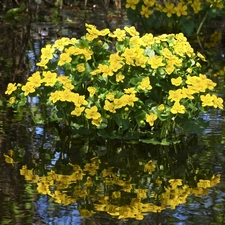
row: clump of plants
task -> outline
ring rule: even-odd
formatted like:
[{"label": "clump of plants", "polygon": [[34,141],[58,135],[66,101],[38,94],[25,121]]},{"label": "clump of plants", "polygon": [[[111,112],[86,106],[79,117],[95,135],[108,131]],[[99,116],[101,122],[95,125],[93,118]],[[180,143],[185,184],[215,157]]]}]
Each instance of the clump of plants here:
[{"label": "clump of plants", "polygon": [[154,31],[174,32],[181,31],[187,35],[198,34],[200,33],[202,26],[212,22],[212,19],[216,19],[221,18],[224,14],[224,2],[220,0],[188,0],[190,1],[182,0],[169,0],[165,1],[155,0],[126,0],[125,8],[127,8],[128,18],[135,22],[141,24],[145,31],[145,32]]},{"label": "clump of plants", "polygon": [[[67,126],[74,134],[100,136],[106,138],[146,139],[159,142],[172,138],[185,131],[184,124],[198,121],[199,113],[207,111],[209,107],[223,109],[223,99],[217,96],[214,90],[216,84],[205,75],[201,73],[201,65],[206,59],[199,53],[195,53],[193,49],[183,34],[166,34],[155,36],[149,32],[141,36],[134,27],[119,28],[112,32],[108,29],[98,30],[94,25],[86,24],[87,34],[79,39],[62,37],[53,44],[47,44],[41,51],[40,61],[36,65],[40,68],[30,76],[25,84],[9,83],[5,93],[11,96],[9,101],[12,106],[20,108],[29,105],[31,114],[36,124],[45,124],[54,123],[62,127]],[[36,98],[33,108],[29,103]]]}]

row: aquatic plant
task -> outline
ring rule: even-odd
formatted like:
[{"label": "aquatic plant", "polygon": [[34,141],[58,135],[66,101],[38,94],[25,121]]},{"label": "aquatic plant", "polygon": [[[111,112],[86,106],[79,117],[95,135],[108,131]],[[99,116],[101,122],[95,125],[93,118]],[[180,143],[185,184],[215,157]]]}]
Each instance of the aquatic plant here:
[{"label": "aquatic plant", "polygon": [[112,32],[108,29],[98,30],[94,25],[86,24],[87,34],[79,39],[63,37],[52,44],[47,44],[41,51],[40,61],[36,65],[40,68],[30,76],[25,84],[9,83],[5,93],[10,96],[9,102],[11,106],[20,108],[31,102],[33,97],[37,97],[36,104],[29,105],[32,118],[36,124],[59,124],[61,128],[65,126],[74,133],[82,135],[96,135],[107,138],[146,139],[152,143],[170,144],[167,140],[181,133],[185,132],[184,127],[188,124],[197,123],[200,112],[206,112],[209,107],[223,109],[223,99],[217,96],[214,90],[216,83],[201,72],[201,64],[206,60],[200,52],[195,53],[193,49],[183,34],[165,34],[155,37],[150,33],[140,36],[139,32],[133,27],[118,28]]},{"label": "aquatic plant", "polygon": [[[175,32],[182,32],[186,35],[200,35],[202,32],[202,27],[209,24],[224,15],[224,1],[218,0],[189,0],[187,1],[183,0],[173,1],[145,0],[126,0],[125,6],[127,9],[127,13],[128,17],[131,21],[139,24],[141,29],[145,32],[153,32],[159,33],[164,32],[168,33]],[[212,26],[215,30],[216,26]],[[204,38],[204,34],[202,37]]]}]

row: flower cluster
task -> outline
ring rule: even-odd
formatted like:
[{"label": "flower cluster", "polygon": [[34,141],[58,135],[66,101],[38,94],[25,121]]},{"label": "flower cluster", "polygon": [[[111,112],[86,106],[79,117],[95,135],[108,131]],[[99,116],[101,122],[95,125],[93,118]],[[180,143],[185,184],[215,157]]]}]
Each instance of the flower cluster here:
[{"label": "flower cluster", "polygon": [[133,21],[140,23],[146,31],[152,30],[156,31],[165,30],[170,32],[174,32],[181,31],[187,35],[191,35],[195,33],[199,34],[199,29],[206,21],[210,21],[216,17],[223,15],[224,11],[224,2],[220,0],[187,0],[169,1],[147,0],[126,0],[125,6],[128,10],[128,17]]},{"label": "flower cluster", "polygon": [[151,135],[159,130],[158,137],[165,138],[169,132],[173,132],[181,120],[190,120],[198,117],[199,113],[210,107],[223,109],[223,100],[219,97],[213,91],[216,84],[205,75],[201,73],[201,62],[205,61],[204,56],[199,53],[195,53],[183,33],[175,34],[165,34],[155,37],[150,33],[141,36],[134,27],[117,28],[113,33],[108,29],[98,30],[95,26],[86,24],[87,34],[78,40],[74,38],[61,38],[51,45],[47,44],[41,51],[41,60],[37,64],[41,70],[35,72],[30,76],[25,84],[10,83],[5,93],[11,96],[9,103],[20,106],[26,102],[27,97],[38,97],[41,108],[45,107],[44,120],[52,120],[61,121],[79,131],[81,129],[95,130],[101,135],[108,134],[109,136],[117,131],[123,135],[126,132],[139,135],[143,131]]},{"label": "flower cluster", "polygon": [[197,14],[205,8],[206,6],[221,9],[224,7],[224,3],[220,0],[213,1],[211,0],[201,1],[203,0],[192,0],[186,1],[182,0],[176,1],[167,1],[147,0],[126,0],[126,4],[125,6],[126,8],[130,8],[135,11],[137,7],[141,6],[141,9],[140,14],[145,17],[148,18],[153,12],[153,10],[157,10],[157,11],[165,13],[168,17],[172,17],[170,16],[175,15],[179,17],[183,15],[185,16],[193,12],[193,13]]}]

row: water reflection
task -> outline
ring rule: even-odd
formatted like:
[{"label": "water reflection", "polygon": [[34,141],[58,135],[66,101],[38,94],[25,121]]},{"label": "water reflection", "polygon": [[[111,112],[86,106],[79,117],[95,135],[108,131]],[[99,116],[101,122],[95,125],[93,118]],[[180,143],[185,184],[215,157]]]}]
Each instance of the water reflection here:
[{"label": "water reflection", "polygon": [[[71,139],[59,140],[48,131],[38,128],[37,140],[25,151],[19,154],[18,147],[16,151],[7,151],[4,156],[9,165],[3,164],[5,170],[10,170],[17,175],[16,191],[12,190],[13,195],[19,196],[19,204],[24,203],[23,214],[31,211],[28,217],[33,224],[89,224],[90,220],[96,224],[104,224],[104,220],[115,224],[141,224],[145,221],[162,221],[157,223],[153,222],[146,224],[194,224],[185,222],[199,220],[205,210],[209,210],[209,218],[212,210],[215,210],[216,202],[221,202],[224,197],[222,191],[219,195],[217,189],[222,169],[218,161],[214,166],[212,154],[205,154],[204,151],[212,151],[208,147],[199,146],[194,135],[187,143],[183,143],[176,146],[163,146],[159,147],[151,145],[109,142],[101,142]],[[2,203],[7,205],[9,200],[5,191]],[[10,218],[6,214],[8,205],[4,210],[4,222]],[[196,214],[197,219],[193,219],[192,213]],[[11,198],[10,202],[15,203],[15,199]],[[219,207],[218,212],[225,209]],[[23,223],[17,224],[26,224],[24,219]],[[205,157],[208,159],[206,164]]]}]

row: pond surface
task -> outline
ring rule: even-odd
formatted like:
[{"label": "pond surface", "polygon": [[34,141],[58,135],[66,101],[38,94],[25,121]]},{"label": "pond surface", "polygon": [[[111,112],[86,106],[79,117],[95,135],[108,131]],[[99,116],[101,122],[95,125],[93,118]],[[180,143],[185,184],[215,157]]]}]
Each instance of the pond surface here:
[{"label": "pond surface", "polygon": [[223,133],[225,120],[214,112],[206,118],[211,119],[208,127],[203,135],[194,135],[175,146],[159,146],[111,141],[79,140],[68,137],[63,140],[53,134],[51,130],[45,130],[41,127],[34,127],[29,124],[17,123],[18,116],[15,112],[10,120],[3,122],[1,129],[1,159],[0,190],[1,224],[113,224],[219,224],[224,224],[225,218],[225,181],[224,176],[225,154]]},{"label": "pond surface", "polygon": [[[7,107],[6,103],[2,102],[0,113],[0,172],[0,224],[20,225],[40,224],[53,225],[75,224],[79,225],[108,224],[121,224],[182,225],[200,224],[209,225],[225,224],[225,126],[224,113],[215,110],[201,116],[209,124],[203,131],[183,138],[181,142],[174,146],[161,146],[119,141],[93,140],[77,139],[66,134],[60,137],[55,134],[54,129],[34,126],[25,112],[18,113]],[[25,52],[21,57],[27,59],[29,64],[29,71],[34,71],[41,47],[47,42],[51,42],[58,38],[57,32],[64,36],[78,35],[79,29],[75,29],[68,26],[49,25],[45,23],[32,25],[33,31]],[[29,73],[23,68],[22,72],[24,76],[12,77],[13,81],[26,78]],[[224,78],[218,78],[219,87],[218,88],[222,95],[224,88]],[[66,14],[66,20],[70,20],[71,14]],[[90,16],[90,21],[94,18]],[[10,62],[5,68],[10,66]]]}]

